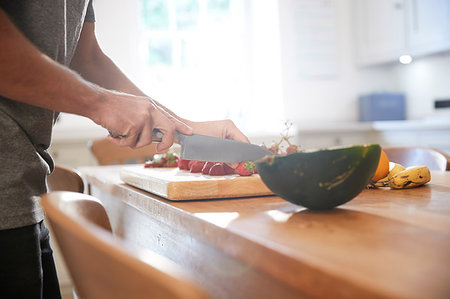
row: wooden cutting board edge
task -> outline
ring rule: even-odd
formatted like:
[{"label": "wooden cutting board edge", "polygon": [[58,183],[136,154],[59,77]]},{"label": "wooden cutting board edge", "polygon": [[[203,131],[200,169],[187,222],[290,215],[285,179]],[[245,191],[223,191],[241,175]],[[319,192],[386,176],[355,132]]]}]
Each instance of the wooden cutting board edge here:
[{"label": "wooden cutting board edge", "polygon": [[144,179],[141,174],[142,170],[135,167],[123,168],[120,172],[120,176],[121,180],[128,184],[143,190],[157,195],[172,201],[200,200],[211,199],[221,199],[245,197],[252,197],[273,195],[273,192],[264,184],[259,175],[255,175],[244,177],[234,176],[224,179],[223,178],[215,180],[210,177],[205,181],[185,181],[169,182],[164,179],[153,177],[149,180]]},{"label": "wooden cutting board edge", "polygon": [[175,201],[201,199],[218,199],[244,197],[255,197],[260,196],[273,195],[272,191],[268,189],[266,185],[262,181],[259,176],[255,175],[254,176],[244,177],[233,177],[229,179],[213,181],[204,181],[168,183],[167,190],[168,199]]}]

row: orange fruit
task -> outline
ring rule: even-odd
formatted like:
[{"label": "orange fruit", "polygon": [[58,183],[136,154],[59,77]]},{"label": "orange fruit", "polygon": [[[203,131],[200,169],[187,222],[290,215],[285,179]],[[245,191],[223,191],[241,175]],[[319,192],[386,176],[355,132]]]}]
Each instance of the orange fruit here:
[{"label": "orange fruit", "polygon": [[389,160],[386,154],[382,149],[381,151],[378,165],[373,177],[372,176],[372,181],[376,182],[377,181],[386,177],[389,173]]}]

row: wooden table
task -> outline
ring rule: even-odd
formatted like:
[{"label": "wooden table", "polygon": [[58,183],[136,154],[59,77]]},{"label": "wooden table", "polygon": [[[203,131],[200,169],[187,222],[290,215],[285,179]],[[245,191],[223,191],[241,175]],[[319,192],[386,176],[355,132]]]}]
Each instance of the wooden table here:
[{"label": "wooden table", "polygon": [[405,298],[450,298],[450,173],[432,172],[432,182],[420,188],[405,190],[375,189],[364,191],[350,202],[330,211],[313,212],[292,204],[275,196],[221,200],[172,202],[124,184],[119,178],[120,166],[80,168],[92,194],[103,201],[110,217],[115,233],[136,244],[153,250],[171,259],[182,266],[192,274],[195,280],[216,298],[258,298],[341,297],[364,298],[372,297]]}]

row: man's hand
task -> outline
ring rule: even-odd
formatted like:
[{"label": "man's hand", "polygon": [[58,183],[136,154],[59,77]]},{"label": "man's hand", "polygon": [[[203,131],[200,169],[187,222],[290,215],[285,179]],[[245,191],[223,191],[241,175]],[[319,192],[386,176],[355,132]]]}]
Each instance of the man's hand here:
[{"label": "man's hand", "polygon": [[[193,129],[193,133],[201,134],[216,137],[235,140],[249,143],[249,139],[241,132],[231,120],[205,121],[207,122],[191,122],[186,120],[185,122]],[[238,167],[239,163],[227,163],[232,169]]]},{"label": "man's hand", "polygon": [[95,107],[91,117],[95,122],[118,135],[125,136],[120,138],[108,137],[112,142],[120,146],[128,146],[134,148],[138,148],[152,143],[152,131],[156,128],[160,130],[163,134],[162,140],[157,147],[157,151],[162,151],[170,147],[173,143],[173,135],[175,130],[184,134],[192,134],[192,128],[168,112],[162,109],[150,98],[141,96],[137,96],[110,91],[104,93],[103,97]]},{"label": "man's hand", "polygon": [[193,133],[201,134],[216,137],[235,140],[243,142],[249,142],[248,138],[241,132],[231,120],[220,120],[214,121],[196,122],[192,122],[185,119],[185,123],[189,125],[193,129]]}]

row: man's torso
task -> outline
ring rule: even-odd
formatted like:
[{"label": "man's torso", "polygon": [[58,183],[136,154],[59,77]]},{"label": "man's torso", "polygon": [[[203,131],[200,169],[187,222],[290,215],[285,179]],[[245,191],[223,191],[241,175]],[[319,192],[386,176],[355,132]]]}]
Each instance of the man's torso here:
[{"label": "man's torso", "polygon": [[[0,229],[5,229],[33,224],[42,220],[43,214],[37,196],[46,191],[45,180],[46,176],[53,167],[53,162],[47,151],[51,140],[52,127],[57,116],[57,112],[18,102],[0,96],[0,156],[1,167],[0,176]],[[93,12],[86,13],[88,9],[88,0],[0,0],[0,6],[26,38],[32,43],[43,53],[55,61],[68,66],[75,51],[84,21],[93,21]]]}]

